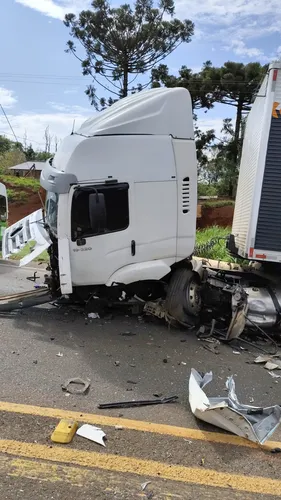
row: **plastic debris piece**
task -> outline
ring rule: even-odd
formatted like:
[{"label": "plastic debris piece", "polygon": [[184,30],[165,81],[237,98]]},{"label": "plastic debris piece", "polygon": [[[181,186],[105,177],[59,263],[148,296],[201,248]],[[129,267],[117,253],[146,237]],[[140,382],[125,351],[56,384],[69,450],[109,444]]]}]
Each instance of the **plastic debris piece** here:
[{"label": "plastic debris piece", "polygon": [[238,401],[235,390],[235,382],[233,376],[229,377],[226,382],[226,386],[228,390],[228,395],[224,397],[212,397],[208,398],[203,389],[213,378],[212,372],[201,374],[192,368],[189,380],[189,401],[192,413],[199,419],[257,443],[263,444],[273,433],[279,425],[281,421],[281,407],[278,405],[262,408],[242,404]]},{"label": "plastic debris piece", "polygon": [[123,430],[123,426],[119,425],[116,425],[115,428],[115,430]]},{"label": "plastic debris piece", "polygon": [[76,432],[78,427],[78,423],[77,422],[72,420],[62,419],[56,427],[51,436],[51,440],[54,442],[63,444],[67,444],[71,442]]},{"label": "plastic debris piece", "polygon": [[60,352],[55,355],[58,357],[63,357],[63,353]]},{"label": "plastic debris piece", "polygon": [[141,490],[144,491],[145,491],[145,490],[150,483],[151,485],[151,481],[148,481],[141,484]]},{"label": "plastic debris piece", "polygon": [[99,428],[89,424],[83,424],[77,431],[77,435],[81,436],[105,447],[105,444],[103,440],[106,435],[103,431]]},{"label": "plastic debris piece", "polygon": [[84,380],[80,378],[71,378],[66,381],[66,383],[61,386],[63,390],[71,394],[86,394],[88,391],[90,387],[90,380]]},{"label": "plastic debris piece", "polygon": [[233,354],[238,355],[242,354],[238,351],[233,350]]},{"label": "plastic debris piece", "polygon": [[273,448],[271,451],[271,453],[275,454],[280,453],[281,453],[281,448],[276,447],[278,448]]},{"label": "plastic debris piece", "polygon": [[265,369],[270,370],[270,371],[280,367],[277,365],[279,364],[277,364],[272,361],[268,361],[264,366]]},{"label": "plastic debris piece", "polygon": [[120,366],[120,361],[115,361],[114,364],[116,366]]},{"label": "plastic debris piece", "polygon": [[269,375],[273,378],[277,379],[281,378],[281,375],[279,375],[275,373],[272,371],[268,371]]},{"label": "plastic debris piece", "polygon": [[100,409],[124,408],[139,407],[144,406],[155,405],[171,403],[175,402],[178,398],[178,396],[170,396],[172,397],[160,398],[162,399],[146,400],[134,401],[121,402],[111,403],[99,404],[98,407]]},{"label": "plastic debris piece", "polygon": [[129,331],[126,331],[119,334],[122,336],[131,337],[136,335],[137,334]]},{"label": "plastic debris piece", "polygon": [[88,312],[88,318],[91,319],[100,319],[100,318],[99,314],[94,312],[90,312],[89,314]]}]

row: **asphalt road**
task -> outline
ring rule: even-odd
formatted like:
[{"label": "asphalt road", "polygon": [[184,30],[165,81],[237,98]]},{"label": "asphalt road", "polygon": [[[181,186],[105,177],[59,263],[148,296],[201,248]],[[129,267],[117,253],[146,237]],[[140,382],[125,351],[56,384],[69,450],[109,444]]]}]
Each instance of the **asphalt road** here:
[{"label": "asphalt road", "polygon": [[[223,432],[194,419],[188,404],[188,382],[191,366],[202,372],[213,370],[214,380],[206,390],[208,395],[225,396],[225,380],[231,374],[235,376],[238,398],[244,403],[266,406],[280,403],[280,381],[272,379],[263,366],[251,364],[258,351],[235,354],[230,346],[220,345],[218,356],[208,351],[192,332],[169,329],[164,323],[117,315],[109,320],[90,320],[82,313],[46,305],[19,312],[0,316],[1,351],[0,356],[0,401],[29,408],[26,412],[7,407],[1,414],[1,440],[8,440],[7,449],[0,443],[0,452],[7,452],[0,460],[1,497],[9,499],[70,498],[100,499],[149,497],[149,493],[140,491],[140,483],[153,477],[148,488],[156,498],[167,498],[170,493],[176,498],[226,498],[225,488],[202,476],[202,471],[210,470],[227,475],[244,475],[264,477],[266,486],[261,497],[265,499],[271,490],[265,481],[280,478],[280,455],[245,447],[218,443],[208,439],[199,440],[197,431]],[[49,448],[51,430],[58,421],[54,416],[46,418],[43,412],[35,418],[31,405],[49,408],[56,408],[79,414],[93,414],[112,418],[164,424],[163,433],[127,428],[125,422],[123,430],[118,431],[105,420],[103,427],[110,437],[106,450],[77,437],[67,450],[79,449],[84,457],[77,459],[74,451],[65,465],[59,455],[49,459],[55,461],[53,476],[62,478],[54,488],[54,481],[44,473],[44,459]],[[25,278],[33,274],[32,269],[21,269],[0,263],[0,293],[4,294],[33,289],[33,284]],[[155,394],[166,396],[178,395],[179,399],[176,404],[117,410],[97,410],[98,403],[156,398]],[[64,392],[60,386],[71,377],[80,377],[91,381],[89,394],[83,396],[71,395]],[[165,472],[147,474],[155,461],[169,466],[186,467],[171,478]],[[113,460],[110,466],[102,466],[103,453],[118,457],[129,456],[129,464],[137,459],[136,470]],[[247,498],[259,498],[260,490],[235,488],[229,480],[233,498]],[[188,430],[186,440],[175,436],[168,426],[179,426]],[[192,468],[194,480],[176,481],[182,475],[187,478],[187,468]],[[35,458],[41,466],[30,474],[25,472],[33,467]],[[94,450],[100,454],[86,459],[83,454]],[[281,441],[281,431],[277,430],[273,437],[274,441]],[[69,479],[69,467],[79,468]],[[81,465],[85,465],[85,477],[81,479]],[[111,485],[107,491],[103,488],[106,483]],[[37,273],[43,277],[44,268]],[[47,451],[41,450],[40,443]]]}]

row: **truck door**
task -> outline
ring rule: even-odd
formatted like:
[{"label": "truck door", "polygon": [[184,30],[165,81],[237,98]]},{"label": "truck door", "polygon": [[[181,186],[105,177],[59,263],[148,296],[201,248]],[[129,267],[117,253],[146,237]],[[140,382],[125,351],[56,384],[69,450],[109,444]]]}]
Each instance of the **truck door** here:
[{"label": "truck door", "polygon": [[72,281],[73,285],[79,286],[105,284],[111,275],[117,270],[124,266],[135,262],[135,253],[132,232],[132,220],[133,214],[131,209],[132,203],[132,190],[128,183],[110,182],[106,183],[76,186],[72,188],[71,221],[70,256]]}]

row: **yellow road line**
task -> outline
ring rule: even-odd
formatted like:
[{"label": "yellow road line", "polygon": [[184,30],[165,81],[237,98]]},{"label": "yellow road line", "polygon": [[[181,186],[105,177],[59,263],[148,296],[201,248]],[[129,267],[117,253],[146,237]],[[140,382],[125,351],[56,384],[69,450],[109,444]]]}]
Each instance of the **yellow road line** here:
[{"label": "yellow road line", "polygon": [[[32,460],[24,458],[15,458],[11,456],[4,455],[0,457],[0,474],[4,474],[16,478],[23,478],[43,482],[41,481],[57,484],[69,485],[79,487],[98,490],[107,493],[113,492],[115,495],[119,493],[124,493],[124,475],[116,472],[98,469],[92,469],[81,467],[52,463],[40,460]],[[159,500],[169,499],[172,500],[185,500],[186,496],[180,487],[172,483],[154,480],[153,488],[153,492]],[[126,490],[130,491],[132,498],[147,498],[146,493],[142,493],[140,487],[140,480],[138,476],[132,475],[126,475]]]},{"label": "yellow road line", "polygon": [[163,463],[154,461],[94,452],[85,451],[58,446],[51,448],[46,445],[27,443],[11,440],[0,440],[0,452],[10,455],[62,463],[123,473],[136,474],[140,476],[158,478],[185,483],[221,488],[232,488],[239,491],[267,495],[274,495],[275,498],[281,498],[281,480],[267,478],[254,476],[246,476],[235,474],[224,473],[209,469],[188,467]]},{"label": "yellow road line", "polygon": [[[1,411],[59,419],[66,418],[95,425],[107,426],[109,427],[122,426],[124,429],[172,436],[186,439],[240,446],[251,448],[259,448],[260,446],[252,442],[237,436],[215,432],[202,431],[198,429],[187,428],[168,425],[128,419],[85,413],[81,413],[74,411],[52,408],[6,402],[0,401],[0,411]],[[281,442],[268,441],[263,449],[281,448]]]}]

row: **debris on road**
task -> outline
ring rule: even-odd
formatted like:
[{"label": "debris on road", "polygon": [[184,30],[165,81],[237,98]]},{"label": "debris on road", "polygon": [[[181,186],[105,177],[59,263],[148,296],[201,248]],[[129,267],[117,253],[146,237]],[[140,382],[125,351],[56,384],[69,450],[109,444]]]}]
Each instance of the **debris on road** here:
[{"label": "debris on road", "polygon": [[145,406],[163,404],[175,402],[178,398],[178,396],[173,396],[165,398],[150,400],[131,401],[101,404],[97,405],[99,409],[105,409],[124,408],[138,407]]},{"label": "debris on road", "polygon": [[80,378],[72,378],[67,380],[65,384],[62,384],[62,390],[67,392],[71,394],[77,394],[75,395],[81,394],[85,394],[89,391],[90,385],[90,380],[84,380]]},{"label": "debris on road", "polygon": [[279,375],[275,373],[272,371],[268,371],[269,374],[272,378],[277,379],[281,378],[281,375]]},{"label": "debris on road", "polygon": [[63,357],[63,353],[60,352],[55,355],[58,357]]},{"label": "debris on road", "polygon": [[67,444],[71,442],[78,428],[78,424],[77,422],[72,420],[62,419],[56,427],[51,436],[51,440],[56,443],[65,444]]},{"label": "debris on road", "polygon": [[262,444],[269,438],[279,425],[281,421],[281,407],[277,405],[265,408],[250,406],[239,403],[235,391],[235,384],[233,376],[227,378],[226,385],[228,392],[228,397],[214,397],[208,398],[203,389],[213,378],[212,372],[201,374],[192,368],[189,380],[189,401],[192,413],[199,419],[257,443]]},{"label": "debris on road", "polygon": [[115,428],[115,430],[123,430],[123,426],[119,425],[116,425]]},{"label": "debris on road", "polygon": [[120,366],[120,361],[115,361],[114,364],[116,366]]},{"label": "debris on road", "polygon": [[281,358],[280,360],[281,353],[277,353],[274,355],[261,355],[257,357],[254,361],[254,363],[259,364],[265,364],[264,368],[271,371],[277,369],[281,370]]},{"label": "debris on road", "polygon": [[238,355],[242,354],[238,351],[233,350],[233,354]]},{"label": "debris on road", "polygon": [[136,336],[136,333],[135,333],[128,331],[124,331],[126,332],[121,332],[120,335],[123,336],[129,337]]},{"label": "debris on road", "polygon": [[100,318],[99,314],[94,312],[90,312],[89,314],[88,312],[88,318],[91,319],[100,319]]},{"label": "debris on road", "polygon": [[106,435],[102,430],[102,429],[92,425],[88,424],[83,424],[77,431],[77,435],[78,435],[92,441],[105,447],[104,438]]},{"label": "debris on road", "polygon": [[145,490],[150,483],[151,485],[151,481],[148,481],[141,484],[141,490],[144,491],[145,491]]}]

